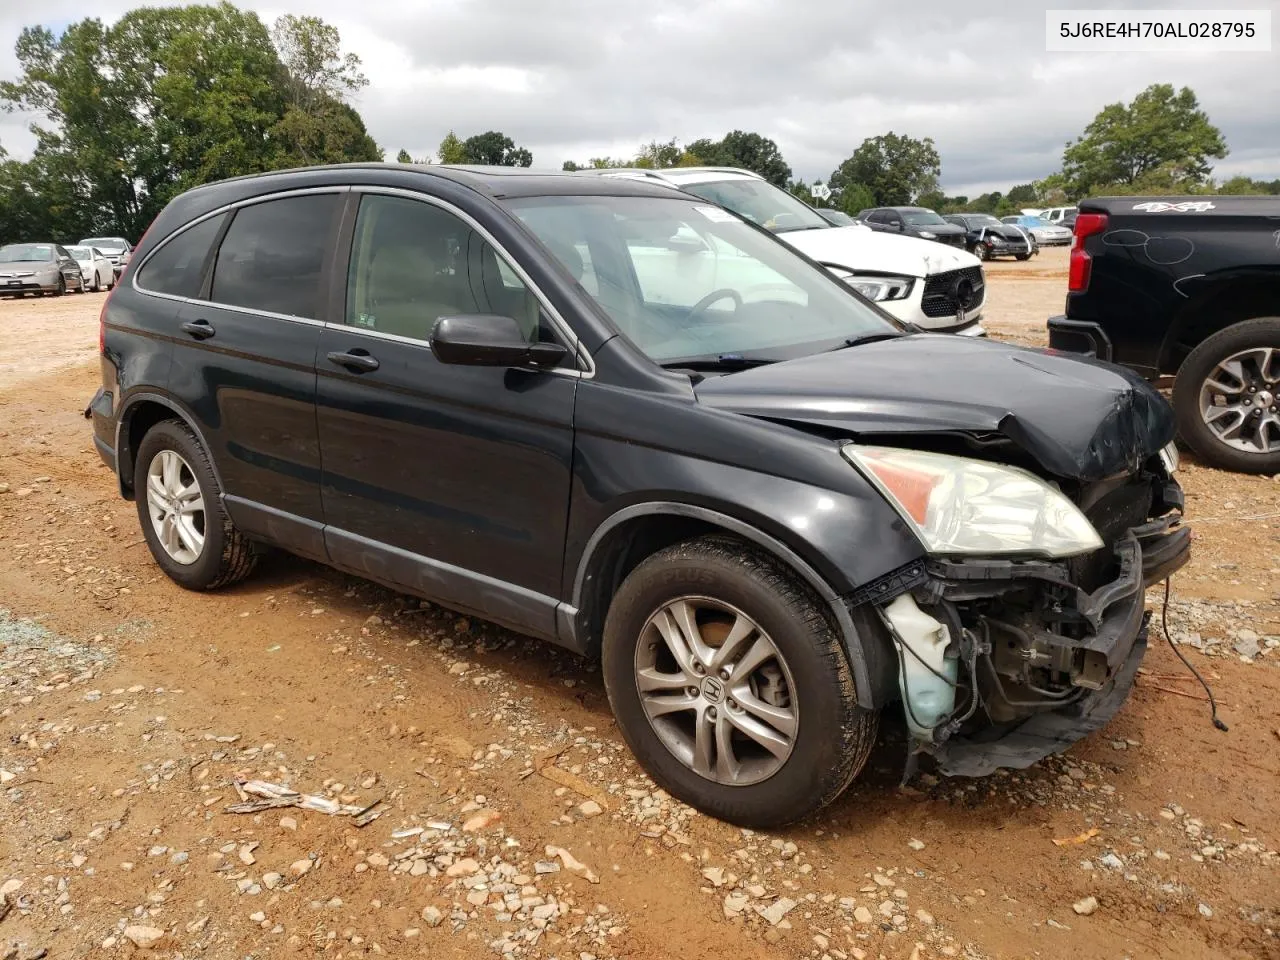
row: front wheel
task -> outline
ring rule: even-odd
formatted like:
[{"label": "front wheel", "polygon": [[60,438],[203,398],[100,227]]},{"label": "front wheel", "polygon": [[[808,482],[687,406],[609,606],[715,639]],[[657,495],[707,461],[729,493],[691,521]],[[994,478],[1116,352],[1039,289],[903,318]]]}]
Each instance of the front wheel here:
[{"label": "front wheel", "polygon": [[190,590],[207,590],[231,584],[250,574],[258,557],[256,545],[236,529],[223,504],[219,484],[208,455],[193,432],[181,421],[169,420],[154,426],[140,443],[134,474],[134,491],[141,527],[154,559],[171,579]]},{"label": "front wheel", "polygon": [[644,560],[626,579],[611,602],[604,629],[602,664],[606,689],[623,737],[649,775],[669,793],[711,815],[748,828],[772,827],[803,818],[835,799],[862,768],[875,740],[879,714],[857,705],[849,662],[822,602],[773,559],[730,537],[707,537],[671,546]]},{"label": "front wheel", "polygon": [[1029,253],[1025,253],[1023,254],[1016,254],[1014,258],[1018,261],[1027,261],[1033,255]]},{"label": "front wheel", "polygon": [[986,245],[981,243],[979,243],[974,245],[973,252],[980,260],[985,261],[990,260],[990,252]]},{"label": "front wheel", "polygon": [[1192,350],[1177,373],[1172,395],[1181,438],[1210,465],[1241,472],[1271,474],[1280,472],[1280,317],[1261,317],[1237,323],[1209,337]]},{"label": "front wheel", "polygon": [[66,294],[67,290],[67,285],[65,275],[60,274],[58,278],[57,284],[52,294],[55,296],[61,296]]}]

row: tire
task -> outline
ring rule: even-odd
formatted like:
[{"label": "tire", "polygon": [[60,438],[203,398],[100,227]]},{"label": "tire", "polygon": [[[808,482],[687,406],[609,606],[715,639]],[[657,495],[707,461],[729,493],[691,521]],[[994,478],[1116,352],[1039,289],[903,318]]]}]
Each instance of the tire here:
[{"label": "tire", "polygon": [[[1209,337],[1194,348],[1178,370],[1173,389],[1173,402],[1181,438],[1202,459],[1213,466],[1244,473],[1280,474],[1280,317],[1260,317],[1237,323]],[[1238,368],[1244,376],[1238,394],[1210,392],[1228,402],[1231,396],[1242,398],[1239,404],[1223,404],[1247,409],[1245,424],[1252,424],[1258,415],[1265,426],[1260,434],[1255,428],[1241,437],[1224,439],[1207,424],[1202,413],[1202,392],[1211,376],[1219,383],[1236,386],[1237,380],[1217,368],[1238,355],[1245,355]],[[1229,439],[1238,439],[1241,445],[1232,446]],[[1266,360],[1268,348],[1273,351]]]},{"label": "tire", "polygon": [[60,274],[56,288],[52,293],[53,296],[64,296],[67,292],[67,287],[65,275]]},{"label": "tire", "polygon": [[[879,714],[857,705],[851,670],[840,639],[821,600],[772,558],[731,537],[711,536],[673,545],[642,561],[625,580],[612,600],[604,627],[602,663],[605,686],[622,735],[645,770],[665,791],[710,815],[746,828],[773,827],[804,818],[834,800],[861,770],[875,742]],[[683,685],[694,673],[683,673],[655,624],[672,603],[685,603],[718,606],[729,609],[709,613],[710,622],[699,619],[699,637],[718,657],[735,616],[746,616],[758,630],[733,649],[754,649],[762,639],[778,653],[740,682],[714,669],[701,671],[701,687]],[[696,718],[708,719],[717,733],[707,733],[707,744],[719,746],[719,732],[753,720],[760,708],[790,715],[789,751],[781,758],[740,733],[733,733],[727,767],[719,763],[726,753],[718,748],[706,776],[693,768],[698,749],[692,733]],[[648,703],[669,696],[699,705],[697,710],[676,710],[651,720],[640,690],[641,662],[650,663],[643,671],[652,679]],[[670,743],[684,733],[687,749],[682,760]],[[768,728],[775,736],[784,727]],[[756,706],[743,708],[749,697]]]},{"label": "tire", "polygon": [[[240,581],[253,570],[259,554],[256,545],[236,529],[223,504],[220,487],[208,455],[191,429],[178,420],[166,420],[156,425],[145,435],[139,447],[133,476],[136,505],[143,534],[158,565],[179,585],[192,590],[211,590]],[[186,556],[176,556],[164,543],[153,516],[148,476],[154,461],[171,462],[175,453],[185,470],[179,475],[183,485],[194,483],[203,506],[197,532],[203,537],[199,552],[186,548],[186,541],[179,537]]]},{"label": "tire", "polygon": [[984,244],[979,243],[974,245],[973,252],[981,261],[988,261],[990,258],[990,253],[988,249]]},{"label": "tire", "polygon": [[94,284],[92,288],[93,293],[100,292],[102,288],[101,277],[99,272],[95,269],[94,274]]},{"label": "tire", "polygon": [[1020,262],[1029,260],[1032,255],[1033,254],[1027,253],[1023,254],[1016,254],[1015,259]]},{"label": "tire", "polygon": [[80,279],[78,286],[77,284],[76,293],[83,294],[87,292],[87,285],[82,273]]}]

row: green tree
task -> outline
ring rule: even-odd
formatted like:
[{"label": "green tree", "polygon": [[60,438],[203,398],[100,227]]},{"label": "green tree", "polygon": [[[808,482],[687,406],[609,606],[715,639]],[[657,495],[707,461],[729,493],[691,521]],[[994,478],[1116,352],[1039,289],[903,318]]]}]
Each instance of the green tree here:
[{"label": "green tree", "polygon": [[720,153],[729,159],[729,165],[753,171],[778,187],[784,187],[791,175],[791,168],[786,164],[776,142],[757,133],[734,130],[727,134],[720,144]]},{"label": "green tree", "polygon": [[527,149],[517,148],[511,138],[497,131],[490,131],[467,138],[461,145],[465,158],[464,163],[486,165],[518,166],[527,167],[532,164],[532,156]]},{"label": "green tree", "polygon": [[866,139],[832,174],[828,181],[833,189],[856,183],[866,185],[874,198],[873,206],[906,205],[920,195],[936,191],[941,171],[940,157],[931,138],[917,139],[890,132],[884,135]]},{"label": "green tree", "polygon": [[874,194],[868,186],[860,182],[852,182],[840,185],[829,182],[828,185],[832,187],[834,206],[851,216],[856,216],[860,211],[878,205]]},{"label": "green tree", "polygon": [[470,163],[463,141],[451,130],[442,140],[437,151],[439,163],[456,165]]},{"label": "green tree", "polygon": [[73,23],[57,36],[41,26],[24,29],[16,44],[19,79],[0,84],[0,107],[37,114],[35,154],[27,163],[5,166],[6,190],[29,215],[28,199],[34,196],[43,227],[31,235],[62,236],[102,232],[137,238],[168,200],[185,189],[208,181],[301,163],[381,157],[356,112],[336,98],[324,81],[310,99],[281,59],[265,26],[255,14],[225,4],[129,10],[109,27],[94,18]]},{"label": "green tree", "polygon": [[285,154],[277,165],[286,165],[381,160],[384,154],[367,132],[360,117],[348,104],[348,98],[367,85],[368,81],[360,70],[361,60],[353,53],[341,53],[341,39],[338,30],[317,17],[288,14],[275,20],[271,35],[284,69],[285,114],[271,132],[285,144]]},{"label": "green tree", "polygon": [[678,145],[677,139],[673,138],[666,142],[652,141],[641,146],[636,158],[631,162],[619,162],[618,166],[632,166],[651,169],[660,169],[678,166],[685,151]]},{"label": "green tree", "polygon": [[1209,159],[1226,157],[1227,147],[1220,131],[1210,122],[1192,90],[1186,87],[1176,92],[1172,84],[1153,84],[1137,95],[1130,104],[1116,103],[1104,106],[1078,139],[1064,149],[1062,174],[1067,191],[1077,197],[1105,191],[1113,185],[1134,187],[1144,180],[1163,189],[1182,190],[1206,184],[1210,171]]},{"label": "green tree", "polygon": [[409,164],[414,162],[409,152],[402,147],[397,154],[396,162],[403,164]]}]

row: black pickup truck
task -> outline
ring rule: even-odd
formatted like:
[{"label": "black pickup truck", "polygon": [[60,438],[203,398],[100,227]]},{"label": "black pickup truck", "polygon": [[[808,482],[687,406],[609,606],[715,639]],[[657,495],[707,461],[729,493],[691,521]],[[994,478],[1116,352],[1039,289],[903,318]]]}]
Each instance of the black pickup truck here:
[{"label": "black pickup truck", "polygon": [[1152,380],[1173,376],[1173,398],[1181,439],[1207,463],[1244,472],[1280,474],[1280,196],[1098,198],[1080,202],[1071,252],[1065,315],[1048,320],[1050,347],[1117,362]]}]

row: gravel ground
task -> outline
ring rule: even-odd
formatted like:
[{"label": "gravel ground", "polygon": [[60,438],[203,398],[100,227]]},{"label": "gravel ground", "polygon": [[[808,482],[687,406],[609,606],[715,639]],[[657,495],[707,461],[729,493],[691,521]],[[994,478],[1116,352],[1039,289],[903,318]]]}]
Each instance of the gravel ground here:
[{"label": "gravel ground", "polygon": [[[743,831],[704,817],[664,795],[635,766],[614,727],[595,666],[547,646],[290,557],[272,556],[245,585],[210,595],[183,593],[151,564],[133,512],[93,453],[81,409],[96,385],[96,295],[0,304],[0,544],[0,874],[0,960],[100,956],[245,958],[311,956],[587,957],[824,958],[1235,958],[1280,956],[1275,784],[1280,768],[1280,483],[1187,465],[1183,477],[1197,534],[1194,563],[1176,578],[1169,625],[1180,647],[1213,683],[1231,732],[1214,731],[1200,694],[1166,644],[1153,644],[1133,698],[1104,732],[1034,769],[972,781],[921,776],[899,788],[905,734],[893,717],[864,777],[817,820],[777,833]],[[1045,317],[1061,309],[1066,254],[1049,250],[1031,262],[990,265],[989,323],[1000,336],[1039,342]],[[256,780],[301,791],[274,802]]]}]

